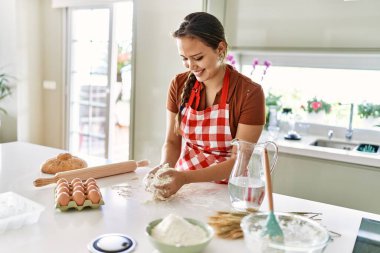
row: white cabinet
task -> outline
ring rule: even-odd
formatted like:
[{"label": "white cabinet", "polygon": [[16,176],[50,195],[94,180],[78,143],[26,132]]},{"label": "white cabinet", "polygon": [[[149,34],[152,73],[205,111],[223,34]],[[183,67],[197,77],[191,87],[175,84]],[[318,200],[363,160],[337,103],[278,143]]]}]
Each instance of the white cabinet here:
[{"label": "white cabinet", "polygon": [[296,197],[350,208],[380,214],[380,203],[378,195],[380,191],[380,168],[328,160],[281,153],[279,156],[278,162],[274,174],[274,192]]},{"label": "white cabinet", "polygon": [[334,49],[380,49],[380,1],[376,0],[355,1],[333,0],[293,0],[289,1],[275,0],[226,0],[224,22],[230,46],[242,48],[300,48],[307,49],[311,48]]}]

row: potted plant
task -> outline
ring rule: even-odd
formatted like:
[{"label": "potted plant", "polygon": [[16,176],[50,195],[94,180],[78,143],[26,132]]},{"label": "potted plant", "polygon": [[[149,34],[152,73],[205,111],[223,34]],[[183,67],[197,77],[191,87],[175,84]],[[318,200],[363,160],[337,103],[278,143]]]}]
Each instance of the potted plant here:
[{"label": "potted plant", "polygon": [[308,99],[306,106],[302,105],[301,108],[302,109],[307,112],[307,121],[311,123],[315,123],[320,124],[324,122],[326,118],[325,115],[331,112],[332,105],[322,99],[317,99],[319,98],[315,97],[309,100]]},{"label": "potted plant", "polygon": [[[2,73],[0,75],[0,102],[8,96],[11,95],[11,88],[9,85],[9,81],[10,77],[8,74]],[[7,112],[5,109],[0,107],[0,112],[7,114]]]},{"label": "potted plant", "polygon": [[380,104],[366,103],[366,102],[358,105],[358,114],[361,119],[366,118],[372,117],[376,118],[380,117]]},{"label": "potted plant", "polygon": [[277,113],[278,111],[281,107],[281,95],[277,96],[274,94],[270,92],[269,92],[265,99],[266,107],[266,127],[268,127],[268,125],[273,125],[271,126],[277,125]]},{"label": "potted plant", "polygon": [[315,96],[313,99],[307,101],[307,105],[306,107],[302,106],[303,109],[309,113],[315,113],[324,112],[327,114],[331,112],[331,104],[321,99],[317,99]]},{"label": "potted plant", "polygon": [[380,104],[376,104],[364,102],[360,104],[359,104],[357,108],[359,117],[364,121],[365,121],[365,125],[372,127],[372,126],[376,126],[380,124],[380,119],[379,121],[380,115]]}]

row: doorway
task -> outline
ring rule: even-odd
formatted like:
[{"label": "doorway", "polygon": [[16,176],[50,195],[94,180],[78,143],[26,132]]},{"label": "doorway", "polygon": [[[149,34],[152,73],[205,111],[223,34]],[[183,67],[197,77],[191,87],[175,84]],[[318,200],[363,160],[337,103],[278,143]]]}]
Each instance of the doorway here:
[{"label": "doorway", "polygon": [[131,67],[132,45],[133,2],[129,1],[102,6],[97,6],[82,8],[69,8],[68,12],[67,77],[68,84],[67,109],[68,113],[67,140],[69,152],[100,157],[115,161],[129,160],[130,122]]}]

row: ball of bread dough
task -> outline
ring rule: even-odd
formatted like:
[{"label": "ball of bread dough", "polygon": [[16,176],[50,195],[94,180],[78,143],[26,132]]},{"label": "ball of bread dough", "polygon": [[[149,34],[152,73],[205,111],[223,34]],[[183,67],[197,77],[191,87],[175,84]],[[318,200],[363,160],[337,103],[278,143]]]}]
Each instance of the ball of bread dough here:
[{"label": "ball of bread dough", "polygon": [[168,164],[165,164],[162,168],[158,169],[154,175],[150,174],[149,174],[144,178],[145,190],[152,193],[153,195],[153,199],[164,200],[168,199],[164,197],[163,194],[162,190],[156,188],[155,186],[158,186],[166,184],[171,182],[172,178],[169,176],[162,177],[158,176],[165,172],[171,170],[175,170],[174,168],[170,168]]}]

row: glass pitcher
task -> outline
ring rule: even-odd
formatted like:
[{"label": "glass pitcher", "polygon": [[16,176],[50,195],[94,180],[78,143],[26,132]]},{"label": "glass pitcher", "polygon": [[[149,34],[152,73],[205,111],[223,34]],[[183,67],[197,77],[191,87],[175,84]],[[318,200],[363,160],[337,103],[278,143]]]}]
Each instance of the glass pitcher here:
[{"label": "glass pitcher", "polygon": [[258,210],[265,196],[265,172],[264,161],[265,149],[270,145],[274,147],[274,152],[272,157],[270,170],[272,175],[278,156],[278,146],[273,142],[269,141],[261,143],[253,143],[241,140],[233,139],[232,144],[237,146],[237,154],[235,163],[229,178],[228,189],[230,198],[233,208],[242,211],[246,211],[247,209],[254,210]]}]

